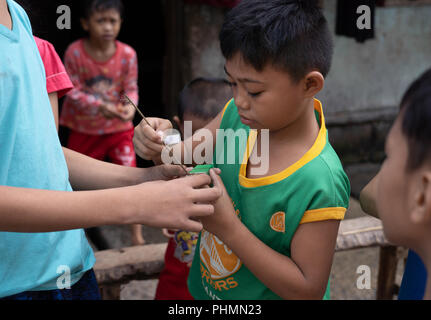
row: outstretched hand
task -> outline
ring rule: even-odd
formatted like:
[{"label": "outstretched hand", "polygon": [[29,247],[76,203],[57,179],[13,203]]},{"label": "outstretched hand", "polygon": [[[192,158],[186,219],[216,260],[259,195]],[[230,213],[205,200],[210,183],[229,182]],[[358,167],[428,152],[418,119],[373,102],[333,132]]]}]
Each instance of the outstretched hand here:
[{"label": "outstretched hand", "polygon": [[204,229],[210,232],[218,237],[223,241],[224,237],[235,230],[235,224],[240,221],[235,213],[231,198],[230,198],[222,181],[218,173],[220,173],[219,169],[211,169],[210,174],[214,187],[220,190],[221,195],[214,203],[214,214],[209,216],[202,217],[201,220]]},{"label": "outstretched hand", "polygon": [[202,224],[199,220],[214,213],[214,207],[213,203],[220,197],[221,192],[218,186],[208,187],[211,183],[211,178],[207,175],[192,175],[169,181],[162,181],[148,182],[134,187],[138,193],[136,198],[140,200],[134,205],[137,205],[138,215],[132,217],[127,224],[134,224],[138,223],[160,228],[180,229],[188,231],[198,232],[202,230]]},{"label": "outstretched hand", "polygon": [[185,176],[186,175],[186,171],[184,171],[184,165],[182,169],[181,166],[183,165],[174,165],[168,164],[164,165],[160,165],[151,167],[146,169],[147,171],[145,177],[146,182],[147,181],[162,180],[169,180]]}]

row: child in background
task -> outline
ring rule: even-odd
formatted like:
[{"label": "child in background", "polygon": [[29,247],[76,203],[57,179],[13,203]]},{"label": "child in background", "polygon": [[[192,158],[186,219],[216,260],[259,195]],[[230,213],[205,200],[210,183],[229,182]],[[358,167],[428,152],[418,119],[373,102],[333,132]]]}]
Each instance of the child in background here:
[{"label": "child in background", "polygon": [[[400,112],[391,129],[385,144],[386,158],[378,174],[364,189],[361,193],[361,204],[365,211],[377,215],[381,218],[387,239],[393,243],[410,248],[421,257],[426,269],[424,270],[422,263],[411,251],[408,259],[413,259],[414,264],[409,267],[409,260],[406,267],[407,277],[414,279],[415,283],[405,283],[412,298],[418,298],[431,299],[431,283],[426,274],[431,271],[431,128],[430,124],[431,120],[431,68],[413,82],[402,98],[400,106]],[[412,278],[411,272],[418,273]]]},{"label": "child in background", "polygon": [[[165,181],[185,174],[179,166],[161,166],[150,168],[131,168],[99,161],[61,147],[47,91],[46,73],[32,33],[31,24],[25,11],[13,0],[0,0],[0,103],[0,232],[0,299],[100,299],[97,282],[92,269],[95,261],[94,254],[86,239],[82,228],[105,225],[147,224],[154,227],[180,228],[193,231],[201,231],[202,225],[196,220],[199,216],[211,214],[213,210],[211,203],[221,194],[217,188],[201,188],[209,185],[212,179],[203,175]],[[163,204],[158,200],[163,197]]]},{"label": "child in background", "polygon": [[[316,1],[256,0],[243,0],[227,14],[220,35],[221,48],[226,61],[225,70],[233,89],[233,98],[218,116],[205,127],[212,133],[213,141],[196,138],[184,142],[184,146],[190,145],[196,150],[207,150],[201,146],[215,146],[214,166],[222,171],[220,177],[215,175],[215,170],[210,171],[215,186],[223,189],[222,196],[216,201],[214,216],[201,218],[204,228],[200,235],[189,275],[188,285],[191,295],[196,299],[329,299],[329,278],[339,225],[347,209],[350,195],[350,184],[337,155],[329,143],[322,106],[315,96],[323,89],[325,76],[329,73],[333,49],[331,35],[325,18]],[[155,130],[143,123],[135,128],[135,147],[138,154],[155,162],[160,161],[163,145],[157,131],[169,129],[172,125],[168,120],[152,118],[150,122]],[[226,158],[234,151],[235,159]],[[193,153],[187,148],[185,158]]]},{"label": "child in background", "polygon": [[46,76],[46,81],[47,91],[53,111],[56,125],[58,131],[58,99],[62,98],[62,97],[74,87],[67,73],[61,60],[52,44],[47,41],[34,36],[34,38],[44,65]]},{"label": "child in background", "polygon": [[[223,79],[197,78],[187,84],[180,94],[178,106],[178,115],[173,118],[184,138],[184,123],[187,122],[192,125],[192,133],[204,127],[221,111],[223,105],[232,98],[232,91],[228,82]],[[187,285],[187,280],[198,237],[197,233],[180,230],[170,230],[164,229],[164,234],[169,237],[168,245],[166,251],[164,268],[160,274],[155,297],[156,300],[189,300],[193,299],[188,290]]]},{"label": "child in background", "polygon": [[[71,149],[99,160],[106,161],[121,165],[136,167],[136,158],[132,142],[133,134],[133,118],[136,111],[131,104],[124,102],[124,93],[136,104],[138,103],[137,68],[137,56],[134,49],[116,39],[121,29],[123,6],[121,0],[92,0],[87,3],[84,15],[81,21],[83,29],[88,32],[88,37],[74,42],[69,46],[65,54],[65,67],[75,87],[72,91],[68,93],[63,105],[60,120],[60,124],[69,128],[70,132],[67,147]],[[108,244],[102,235],[99,228],[92,228],[85,231],[99,250],[108,249]],[[140,225],[132,225],[132,245],[139,245],[145,242],[142,235],[142,229]]]}]

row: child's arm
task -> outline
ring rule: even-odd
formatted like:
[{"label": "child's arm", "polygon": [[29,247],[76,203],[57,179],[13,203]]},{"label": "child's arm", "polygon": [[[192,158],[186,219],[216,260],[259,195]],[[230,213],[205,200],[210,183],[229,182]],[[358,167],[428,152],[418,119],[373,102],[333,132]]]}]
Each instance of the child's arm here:
[{"label": "child's arm", "polygon": [[205,175],[199,175],[168,181],[149,182],[134,186],[97,191],[79,191],[75,192],[55,191],[0,186],[0,231],[21,232],[47,232],[107,225],[134,224],[144,224],[155,227],[179,228],[192,231],[201,231],[202,225],[196,219],[213,213],[214,208],[210,203],[219,197],[221,191],[217,188],[201,188],[211,183],[211,179]]},{"label": "child's arm", "polygon": [[[164,147],[162,143],[162,137],[156,132],[164,132],[167,130],[172,129],[172,124],[169,120],[158,118],[147,118],[147,119],[151,125],[151,128],[143,119],[139,125],[135,127],[135,132],[133,140],[136,153],[144,159],[151,160],[155,163],[162,163],[161,156]],[[201,141],[201,138],[196,138],[196,132],[195,135],[180,143],[179,147],[182,151],[182,155],[181,159],[183,164],[185,159],[189,159],[193,162],[193,152],[196,146],[200,145],[204,151],[209,148],[204,148],[204,144],[210,144],[210,150],[214,150],[216,142],[216,131],[220,126],[222,118],[223,112],[220,112],[214,119],[203,128],[211,133],[212,140]]]},{"label": "child's arm", "polygon": [[272,249],[251,233],[243,223],[237,218],[230,200],[220,178],[211,172],[214,184],[224,192],[215,205],[215,214],[201,219],[205,229],[214,234],[226,244],[258,279],[274,292],[284,299],[322,299],[327,286],[338,232],[339,221],[331,220],[319,222],[306,223],[299,226],[291,242],[291,258],[281,254]]},{"label": "child's arm", "polygon": [[58,117],[58,96],[57,92],[53,92],[48,94],[50,102],[54,117],[56,127],[57,131],[59,130]]},{"label": "child's arm", "polygon": [[142,168],[122,166],[94,159],[69,149],[63,148],[64,153],[68,167],[69,173],[69,180],[74,190],[97,190],[101,189],[122,187],[139,184],[147,181],[162,180],[168,180],[177,177],[184,176],[184,170],[177,165],[165,165],[146,168]]},{"label": "child's arm", "polygon": [[[123,86],[125,95],[130,98],[135,105],[138,105],[138,82],[137,84],[138,76],[138,68],[137,55],[134,50],[128,55],[128,67],[127,71],[124,75]],[[123,109],[123,113],[121,115],[123,121],[129,121],[133,120],[135,113],[135,109],[130,103],[126,103]]]},{"label": "child's arm", "polygon": [[379,177],[378,173],[364,188],[361,192],[360,195],[360,204],[363,211],[370,215],[374,217],[379,218],[376,202],[377,192],[377,188]]}]

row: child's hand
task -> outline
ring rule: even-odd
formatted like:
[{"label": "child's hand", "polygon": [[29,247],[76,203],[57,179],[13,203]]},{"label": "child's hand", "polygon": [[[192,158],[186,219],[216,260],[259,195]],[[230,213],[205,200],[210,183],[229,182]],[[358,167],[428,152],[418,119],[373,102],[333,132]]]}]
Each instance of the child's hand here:
[{"label": "child's hand", "polygon": [[162,228],[162,234],[167,238],[173,238],[175,234],[175,230],[164,228]]},{"label": "child's hand", "polygon": [[118,109],[120,110],[121,120],[123,120],[125,122],[133,120],[136,111],[132,104],[127,104],[125,105],[120,105],[120,107]]},{"label": "child's hand", "polygon": [[218,187],[206,188],[211,182],[211,178],[206,175],[193,175],[178,179],[167,181],[148,182],[143,184],[131,187],[135,196],[130,198],[135,200],[132,206],[134,209],[126,219],[126,224],[145,224],[149,226],[160,228],[178,229],[197,232],[201,231],[203,225],[198,221],[203,217],[213,214],[214,210],[213,202],[220,198],[221,192]]},{"label": "child's hand", "polygon": [[122,111],[118,109],[117,105],[114,104],[109,102],[105,102],[101,104],[99,108],[100,113],[107,119],[119,118],[123,118],[122,117],[121,113]]},{"label": "child's hand", "polygon": [[148,122],[150,123],[151,127],[143,120],[141,122],[138,126],[135,127],[133,142],[134,143],[135,151],[140,157],[146,160],[152,160],[157,163],[160,163],[161,154],[164,147],[162,140],[162,134],[165,130],[172,129],[172,124],[169,120],[158,118],[147,118]]},{"label": "child's hand", "polygon": [[179,166],[181,165],[160,165],[158,166],[154,166],[146,169],[145,176],[145,181],[164,180],[170,180],[175,178],[182,177],[186,175],[185,171]]},{"label": "child's hand", "polygon": [[202,217],[201,220],[204,229],[217,236],[223,241],[225,235],[230,234],[231,230],[235,230],[235,223],[240,222],[235,213],[231,198],[230,198],[220,177],[215,169],[210,169],[210,175],[212,179],[214,187],[215,187],[221,190],[222,194],[214,204],[214,214],[210,216]]}]

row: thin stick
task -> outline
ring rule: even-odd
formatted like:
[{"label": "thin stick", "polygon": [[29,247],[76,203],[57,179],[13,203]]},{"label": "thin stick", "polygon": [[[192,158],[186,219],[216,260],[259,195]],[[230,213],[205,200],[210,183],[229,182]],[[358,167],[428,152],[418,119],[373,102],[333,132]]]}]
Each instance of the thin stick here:
[{"label": "thin stick", "polygon": [[[124,95],[124,96],[128,101],[136,110],[141,116],[148,125],[155,131],[155,130],[148,121],[144,115],[139,109],[127,95]],[[178,161],[175,157],[173,153],[172,156],[175,162],[178,162],[173,164],[178,165],[179,165],[187,175],[189,174],[185,168],[183,166],[180,161]],[[162,138],[162,142],[165,147],[170,148],[165,143]]]}]

